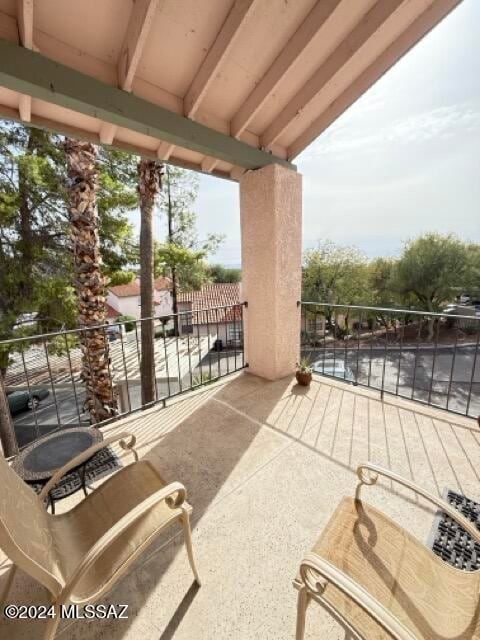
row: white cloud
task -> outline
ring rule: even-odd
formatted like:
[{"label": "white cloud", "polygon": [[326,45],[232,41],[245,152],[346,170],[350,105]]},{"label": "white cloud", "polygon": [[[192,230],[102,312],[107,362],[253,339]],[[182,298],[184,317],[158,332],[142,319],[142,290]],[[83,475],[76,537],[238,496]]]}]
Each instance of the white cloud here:
[{"label": "white cloud", "polygon": [[[453,136],[461,132],[472,132],[480,128],[480,108],[470,102],[440,107],[395,120],[376,129],[374,118],[369,118],[370,128],[364,133],[358,133],[352,136],[352,123],[344,123],[327,131],[303,156],[302,160],[306,161],[323,155],[361,152],[376,153],[381,146],[385,150],[390,145],[420,143],[443,137]],[[366,112],[362,105],[360,113],[363,117]],[[372,107],[370,111],[377,110],[373,103]],[[359,121],[357,112],[354,118]]]}]

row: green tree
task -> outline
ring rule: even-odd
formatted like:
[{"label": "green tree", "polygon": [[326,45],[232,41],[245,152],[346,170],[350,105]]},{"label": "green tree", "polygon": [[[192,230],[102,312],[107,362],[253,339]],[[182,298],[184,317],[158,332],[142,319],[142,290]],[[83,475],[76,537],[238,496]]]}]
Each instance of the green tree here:
[{"label": "green tree", "polygon": [[[365,303],[368,298],[368,288],[369,284],[367,259],[356,247],[344,247],[327,240],[319,243],[316,249],[306,250],[304,258],[303,278],[302,287],[304,300],[312,302],[319,302],[342,305],[349,305]],[[335,312],[333,307],[323,307],[321,311],[325,313],[328,328],[333,329]],[[347,310],[340,310],[344,312],[345,327],[348,331],[348,324],[349,314]]]},{"label": "green tree", "polygon": [[[34,128],[0,121],[0,339],[9,339],[19,334],[15,327],[18,316],[25,312],[38,311],[41,330],[57,329],[64,325],[68,327],[76,326],[77,313],[72,296],[73,270],[65,185],[66,171],[65,157],[62,147],[63,138]],[[100,233],[100,246],[104,261],[102,272],[106,275],[125,266],[131,262],[133,232],[125,213],[137,204],[135,162],[130,155],[100,149],[99,154],[99,187],[97,195]],[[9,361],[10,348],[2,348],[0,352],[0,374],[5,374]]]},{"label": "green tree", "polygon": [[163,181],[163,188],[158,199],[158,210],[164,214],[167,222],[167,233],[166,242],[156,246],[154,259],[156,275],[168,275],[172,281],[172,292],[173,314],[178,313],[177,296],[179,284],[183,290],[200,288],[203,284],[210,281],[207,265],[204,260],[206,256],[215,252],[223,238],[221,235],[209,234],[204,240],[199,239],[197,228],[197,217],[193,209],[198,193],[198,176],[192,172],[167,165]]},{"label": "green tree", "polygon": [[[35,310],[39,303],[39,284],[68,271],[68,261],[67,224],[64,197],[64,164],[62,154],[56,146],[57,138],[39,130],[31,129],[18,125],[2,124],[0,128],[0,333],[4,339],[10,336],[19,313]],[[57,308],[57,315],[62,316],[62,301],[60,297]]]},{"label": "green tree", "polygon": [[392,289],[392,280],[396,262],[394,259],[384,258],[380,257],[374,259],[369,262],[368,269],[370,297],[370,301],[373,306],[382,307],[395,307],[398,303],[398,294]]},{"label": "green tree", "polygon": [[216,264],[212,265],[209,265],[208,269],[210,277],[213,282],[220,283],[233,283],[240,282],[242,274],[241,269],[237,268],[232,268],[226,267],[220,264]]},{"label": "green tree", "polygon": [[102,147],[97,147],[98,190],[96,196],[99,224],[99,231],[100,251],[102,258],[102,274],[109,277],[134,263],[136,251],[133,228],[126,214],[139,206],[139,199],[137,189],[137,157],[126,153],[112,150]]},{"label": "green tree", "polygon": [[[48,282],[68,269],[65,208],[64,204],[62,154],[55,144],[56,139],[45,132],[14,124],[0,123],[0,339],[14,338],[17,318],[22,313],[36,310],[41,300],[40,295],[48,291]],[[0,436],[6,454],[11,456],[14,433],[5,397],[1,393]],[[11,347],[5,345],[0,351],[0,375],[2,383],[8,366]],[[61,318],[63,314],[63,298],[59,298],[55,315]],[[42,282],[42,293],[37,287]]]},{"label": "green tree", "polygon": [[[437,312],[441,310],[445,303],[450,302],[460,292],[467,288],[471,275],[471,263],[469,263],[469,251],[467,245],[452,234],[442,235],[435,233],[428,233],[407,242],[395,269],[392,285],[401,296],[405,297],[410,296],[416,308],[429,312]],[[431,318],[428,322],[428,337],[432,340],[434,333],[435,321]]]},{"label": "green tree", "polygon": [[471,263],[469,263],[469,251],[467,245],[451,234],[445,235],[434,233],[428,233],[420,237],[407,242],[400,258],[397,263],[391,285],[403,296],[411,295],[417,308],[431,312],[439,312],[445,303],[452,301],[458,293],[467,288],[471,277]]},{"label": "green tree", "polygon": [[[398,307],[402,300],[400,296],[393,286],[393,281],[396,265],[396,259],[379,257],[370,261],[368,265],[368,291],[370,299],[369,304],[376,307],[389,309]],[[382,325],[388,330],[391,326],[396,330],[395,314],[380,311],[369,315],[371,319],[375,318]]]},{"label": "green tree", "polygon": [[[17,317],[24,312],[38,311],[43,328],[56,328],[64,324],[71,327],[76,325],[76,316],[72,314],[71,289],[73,278],[69,222],[67,208],[65,155],[62,149],[63,138],[37,129],[0,121],[0,339],[12,337]],[[112,152],[102,148],[98,153],[99,185],[97,196],[100,248],[103,260],[102,272],[106,277],[132,262],[134,254],[133,229],[125,214],[138,204],[138,196],[136,190],[136,161],[126,153]],[[62,282],[65,286],[65,296],[60,291]]]},{"label": "green tree", "polygon": [[459,291],[459,293],[468,293],[474,300],[480,300],[480,244],[472,244],[467,245],[467,269],[465,284],[465,291]]},{"label": "green tree", "polygon": [[175,269],[176,273],[182,275],[180,279],[182,290],[186,291],[199,289],[204,284],[208,281],[208,266],[203,262],[206,254],[205,250],[194,250],[175,243],[166,242],[162,244],[158,243],[155,244],[155,277],[172,273]]},{"label": "green tree", "polygon": [[118,270],[110,273],[109,277],[110,281],[110,286],[114,286],[128,284],[132,283],[136,277],[136,273],[132,271],[126,270]]}]

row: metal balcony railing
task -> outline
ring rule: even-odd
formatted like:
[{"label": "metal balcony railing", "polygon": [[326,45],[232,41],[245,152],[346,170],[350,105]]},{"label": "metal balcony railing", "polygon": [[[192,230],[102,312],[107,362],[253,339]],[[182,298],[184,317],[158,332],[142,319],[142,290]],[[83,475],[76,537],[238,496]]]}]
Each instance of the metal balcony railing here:
[{"label": "metal balcony railing", "polygon": [[[4,379],[8,403],[11,410],[18,449],[57,429],[89,424],[93,421],[86,402],[85,368],[100,353],[101,362],[105,362],[103,384],[110,388],[115,407],[109,417],[94,424],[104,424],[181,394],[244,368],[243,335],[243,304],[181,312],[166,316],[119,322],[88,328],[61,331],[0,341],[0,350],[9,362]],[[154,330],[155,399],[148,404],[142,403],[141,356],[141,325],[152,321]],[[95,331],[97,344],[90,340]]]},{"label": "metal balcony railing", "polygon": [[311,361],[314,372],[332,377],[356,385],[361,385],[406,398],[468,416],[478,417],[480,413],[480,359],[479,355],[480,321],[474,310],[465,308],[466,315],[443,313],[430,313],[412,310],[309,302],[301,302],[301,355]]}]

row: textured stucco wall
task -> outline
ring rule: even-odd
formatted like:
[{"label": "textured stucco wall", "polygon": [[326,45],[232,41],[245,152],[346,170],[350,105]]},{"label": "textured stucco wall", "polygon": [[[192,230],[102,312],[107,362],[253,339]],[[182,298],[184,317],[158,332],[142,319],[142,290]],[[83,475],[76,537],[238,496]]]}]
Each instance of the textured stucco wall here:
[{"label": "textured stucco wall", "polygon": [[140,298],[138,296],[116,297],[113,293],[109,292],[107,297],[107,301],[110,306],[123,315],[128,315],[138,319],[140,318],[140,309],[139,302]]},{"label": "textured stucco wall", "polygon": [[[141,316],[140,299],[139,295],[120,297],[109,291],[107,297],[107,303],[114,309],[123,315],[130,315],[139,320]],[[172,297],[170,291],[166,290],[154,291],[154,316],[169,315],[173,313],[172,302]]]},{"label": "textured stucco wall", "polygon": [[246,360],[252,373],[271,380],[277,379],[292,373],[299,356],[300,324],[300,311],[296,304],[301,294],[302,185],[302,175],[278,165],[270,165],[259,170],[245,172],[240,181],[240,197],[242,252],[242,296],[249,303],[244,315]]}]

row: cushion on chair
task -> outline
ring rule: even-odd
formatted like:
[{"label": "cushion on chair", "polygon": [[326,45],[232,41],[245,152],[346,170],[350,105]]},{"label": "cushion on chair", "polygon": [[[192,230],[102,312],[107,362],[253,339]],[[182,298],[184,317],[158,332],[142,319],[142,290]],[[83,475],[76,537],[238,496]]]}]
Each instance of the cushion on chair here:
[{"label": "cushion on chair", "polygon": [[[166,484],[158,473],[148,462],[140,461],[122,469],[98,487],[81,502],[68,512],[54,517],[51,526],[58,557],[62,559],[62,572],[67,577],[71,575],[75,568],[89,550],[113,525],[150,495],[162,488]],[[80,581],[73,594],[76,599],[86,598],[108,583],[117,571],[123,568],[126,561],[153,540],[153,534],[164,528],[183,513],[180,508],[169,508],[166,502],[162,501],[128,528],[105,552]]]},{"label": "cushion on chair", "polygon": [[[364,502],[345,497],[338,507],[312,550],[343,571],[361,585],[419,638],[426,640],[469,640],[480,638],[480,572],[465,572],[446,564],[416,539],[381,512]],[[391,640],[390,636],[357,605],[353,603],[335,587],[328,585],[323,595],[366,639]]]}]

